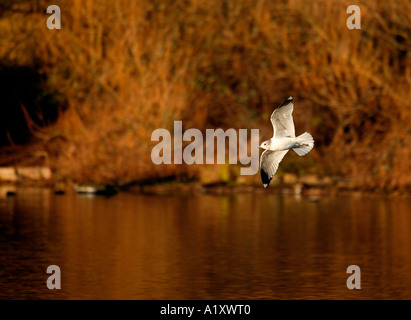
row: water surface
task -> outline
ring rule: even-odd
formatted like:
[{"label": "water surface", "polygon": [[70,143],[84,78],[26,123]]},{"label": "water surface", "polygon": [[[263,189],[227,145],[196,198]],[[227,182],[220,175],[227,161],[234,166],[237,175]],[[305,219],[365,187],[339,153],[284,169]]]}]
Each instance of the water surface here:
[{"label": "water surface", "polygon": [[[0,199],[0,299],[299,299],[411,299],[411,201],[343,196],[325,197],[314,203],[309,198],[275,195],[269,192],[222,195],[206,195],[198,194],[165,196],[122,193],[110,198],[81,196],[76,194],[56,195],[46,189],[20,189],[15,197]],[[49,265],[59,265],[62,275],[61,290],[49,290],[46,285],[48,275],[45,271]],[[347,290],[346,283],[348,276],[346,270],[349,265],[358,265],[361,269],[361,290]]]}]

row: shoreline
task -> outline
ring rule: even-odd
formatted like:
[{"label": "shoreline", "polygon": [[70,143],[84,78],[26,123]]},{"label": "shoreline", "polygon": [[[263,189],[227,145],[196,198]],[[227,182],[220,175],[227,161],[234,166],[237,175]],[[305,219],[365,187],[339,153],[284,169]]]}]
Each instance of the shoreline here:
[{"label": "shoreline", "polygon": [[19,194],[19,190],[36,189],[41,189],[50,190],[53,194],[63,196],[67,194],[72,194],[96,196],[110,197],[120,193],[129,193],[142,195],[163,196],[206,195],[226,196],[227,195],[248,193],[286,196],[290,196],[298,198],[308,198],[312,202],[317,202],[324,198],[344,196],[352,196],[360,198],[392,198],[411,199],[411,190],[395,190],[391,191],[379,190],[371,190],[364,188],[343,188],[336,186],[302,186],[298,184],[291,185],[277,184],[266,189],[261,186],[253,184],[238,184],[232,183],[210,184],[203,184],[197,181],[185,183],[173,181],[174,182],[161,182],[155,183],[130,185],[121,187],[112,185],[92,183],[79,185],[75,184],[68,184],[38,183],[31,181],[30,182],[8,183],[0,180],[0,198],[6,198],[15,196]]},{"label": "shoreline", "polygon": [[141,194],[160,195],[201,194],[213,194],[220,195],[236,193],[267,193],[298,196],[307,196],[316,202],[320,197],[347,194],[358,196],[374,195],[372,196],[411,198],[411,190],[407,189],[393,190],[385,190],[381,188],[375,188],[356,186],[352,181],[338,177],[322,176],[315,174],[307,174],[299,176],[293,173],[282,173],[274,177],[270,186],[265,190],[259,180],[259,175],[249,176],[239,176],[232,180],[225,180],[215,176],[212,180],[203,180],[197,179],[185,180],[178,177],[172,177],[154,180],[138,180],[123,184],[117,183],[111,184],[96,182],[77,183],[69,180],[57,181],[53,176],[50,168],[41,166],[31,167],[0,167],[0,197],[14,196],[20,188],[49,188],[56,194],[74,193],[107,196],[111,196],[121,192],[129,192]]}]

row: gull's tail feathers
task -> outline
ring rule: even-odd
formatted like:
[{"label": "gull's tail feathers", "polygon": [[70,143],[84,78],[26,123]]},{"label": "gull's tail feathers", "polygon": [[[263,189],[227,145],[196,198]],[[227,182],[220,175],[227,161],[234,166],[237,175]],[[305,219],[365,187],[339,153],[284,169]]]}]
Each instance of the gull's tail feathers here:
[{"label": "gull's tail feathers", "polygon": [[296,138],[296,144],[299,146],[292,149],[300,156],[303,156],[310,152],[314,145],[314,140],[310,133],[306,132]]}]

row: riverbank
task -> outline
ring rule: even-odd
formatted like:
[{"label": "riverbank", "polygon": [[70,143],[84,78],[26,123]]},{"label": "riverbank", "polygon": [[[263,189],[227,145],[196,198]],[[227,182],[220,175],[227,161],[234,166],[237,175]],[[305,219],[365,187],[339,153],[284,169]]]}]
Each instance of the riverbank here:
[{"label": "riverbank", "polygon": [[[2,100],[0,111],[0,165],[45,165],[51,168],[56,181],[75,181],[82,184],[90,181],[124,185],[137,180],[146,181],[172,177],[209,183],[204,176],[208,174],[203,166],[168,165],[159,167],[152,162],[151,153],[157,142],[151,140],[152,133],[160,127],[172,132],[174,121],[183,121],[183,131],[194,127],[204,133],[209,129],[260,129],[260,142],[272,136],[271,112],[291,94],[296,99],[293,117],[297,133],[309,132],[315,138],[315,147],[303,160],[290,154],[281,164],[279,173],[313,174],[349,178],[349,188],[369,188],[373,190],[394,190],[411,189],[411,113],[409,108],[411,63],[409,57],[410,40],[409,1],[390,2],[374,1],[360,4],[363,21],[368,23],[361,31],[347,29],[347,7],[339,1],[240,1],[232,2],[211,0],[190,2],[183,5],[173,2],[158,3],[147,0],[98,3],[88,0],[64,5],[64,26],[58,31],[46,29],[46,7],[33,7],[20,1],[12,1],[2,12],[0,19],[0,93]],[[231,174],[222,182],[241,184],[239,176],[232,177],[232,166],[221,174]],[[244,182],[261,186],[257,173],[254,180]]]},{"label": "riverbank", "polygon": [[212,194],[221,195],[233,193],[265,193],[269,192],[275,194],[292,195],[298,197],[308,197],[313,202],[319,201],[323,196],[334,196],[344,194],[352,194],[359,197],[366,196],[397,196],[411,199],[411,190],[390,190],[363,188],[359,188],[349,180],[338,177],[322,176],[315,174],[298,175],[293,173],[281,173],[274,177],[268,190],[263,188],[259,180],[259,174],[252,176],[241,176],[236,179],[230,180],[216,177],[212,179],[208,175],[206,180],[183,180],[173,177],[167,179],[157,180],[136,181],[125,184],[107,184],[95,182],[79,183],[71,181],[58,181],[54,179],[51,169],[43,166],[33,166],[29,167],[0,167],[0,198],[15,196],[20,188],[49,188],[53,193],[62,195],[68,193],[108,196],[112,196],[119,192],[129,192],[142,194],[163,195],[190,194]]}]

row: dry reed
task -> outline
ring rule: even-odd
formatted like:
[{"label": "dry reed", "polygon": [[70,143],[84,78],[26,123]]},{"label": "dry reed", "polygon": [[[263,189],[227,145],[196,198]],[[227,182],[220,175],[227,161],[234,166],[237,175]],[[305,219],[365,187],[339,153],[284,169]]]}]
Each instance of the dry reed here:
[{"label": "dry reed", "polygon": [[190,0],[180,1],[140,0],[94,1],[90,0],[54,1],[62,10],[62,29],[51,31],[46,28],[48,2],[40,0],[33,7],[17,2],[6,9],[0,19],[0,61],[5,64],[40,66],[40,73],[47,75],[48,91],[62,93],[68,107],[54,125],[36,129],[42,134],[43,147],[49,152],[54,172],[62,179],[123,183],[138,179],[160,178],[166,176],[197,176],[201,166],[154,166],[149,157],[154,143],[150,141],[151,132],[158,127],[171,129],[174,120],[183,120],[185,128],[228,127],[242,128],[261,127],[268,136],[271,130],[267,119],[274,107],[292,94],[296,100],[295,118],[297,129],[311,131],[317,142],[311,163],[318,171],[350,178],[354,187],[399,189],[411,186],[411,113],[410,109],[411,59],[410,52],[411,2],[406,0],[394,1],[356,1],[362,11],[362,30],[348,30],[346,25],[348,1],[304,1],[296,0],[268,1]]}]

